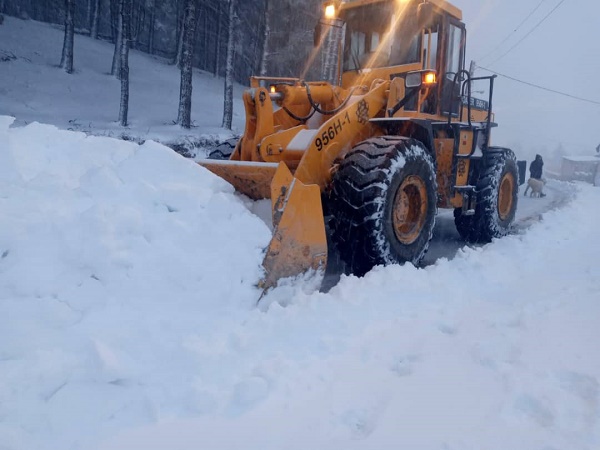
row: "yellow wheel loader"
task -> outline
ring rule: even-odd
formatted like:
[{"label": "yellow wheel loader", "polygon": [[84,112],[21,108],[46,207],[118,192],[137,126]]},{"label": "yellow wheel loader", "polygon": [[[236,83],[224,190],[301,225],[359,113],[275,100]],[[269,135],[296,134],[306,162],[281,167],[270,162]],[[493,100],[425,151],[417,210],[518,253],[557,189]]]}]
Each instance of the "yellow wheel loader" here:
[{"label": "yellow wheel loader", "polygon": [[[509,232],[517,206],[519,178],[515,156],[510,149],[490,146],[490,131],[495,125],[492,111],[493,77],[474,77],[464,69],[466,34],[460,10],[444,0],[338,0],[324,3],[323,16],[315,31],[315,42],[337,50],[337,73],[331,82],[284,78],[251,77],[251,86],[244,94],[246,119],[244,135],[236,142],[223,143],[208,159],[199,163],[231,183],[237,190],[253,199],[271,198],[274,233],[263,262],[266,274],[260,285],[265,288],[274,286],[280,278],[296,275],[310,269],[323,270],[327,263],[328,245],[335,245],[349,270],[361,276],[376,265],[408,262],[418,264],[427,250],[432,235],[438,208],[453,208],[457,230],[468,241],[486,242]],[[472,98],[471,91],[474,80],[487,84],[488,100]]]}]

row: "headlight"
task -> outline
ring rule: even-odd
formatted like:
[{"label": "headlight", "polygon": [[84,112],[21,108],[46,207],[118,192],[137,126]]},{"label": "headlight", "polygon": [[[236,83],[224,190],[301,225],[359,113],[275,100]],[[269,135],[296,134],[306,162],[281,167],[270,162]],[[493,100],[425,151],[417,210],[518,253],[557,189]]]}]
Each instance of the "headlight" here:
[{"label": "headlight", "polygon": [[423,84],[431,85],[436,83],[436,73],[434,72],[426,72],[424,75],[423,80]]}]

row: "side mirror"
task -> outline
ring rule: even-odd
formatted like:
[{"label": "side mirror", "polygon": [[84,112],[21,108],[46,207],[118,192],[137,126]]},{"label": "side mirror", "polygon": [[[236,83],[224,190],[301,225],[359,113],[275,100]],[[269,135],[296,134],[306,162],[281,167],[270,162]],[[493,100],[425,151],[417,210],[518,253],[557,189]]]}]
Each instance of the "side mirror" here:
[{"label": "side mirror", "polygon": [[420,70],[418,71],[408,72],[405,77],[405,87],[406,89],[426,87],[431,87],[437,83],[437,73],[433,70]]},{"label": "side mirror", "polygon": [[422,3],[418,5],[417,14],[417,19],[418,27],[422,29],[427,27],[433,22],[434,12],[433,4],[428,2],[426,3]]}]

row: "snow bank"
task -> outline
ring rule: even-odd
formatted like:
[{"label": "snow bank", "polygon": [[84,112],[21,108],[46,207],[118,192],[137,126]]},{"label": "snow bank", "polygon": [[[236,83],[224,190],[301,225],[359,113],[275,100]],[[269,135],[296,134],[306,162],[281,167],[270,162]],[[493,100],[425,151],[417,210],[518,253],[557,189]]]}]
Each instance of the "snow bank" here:
[{"label": "snow bank", "polygon": [[[254,312],[244,323],[223,333],[222,342],[236,342],[219,352],[219,362],[228,366],[235,359],[235,373],[219,381],[230,388],[220,408],[195,420],[169,421],[132,431],[107,441],[101,449],[152,449],[235,448],[298,449],[314,448],[377,449],[415,448],[424,449],[596,449],[600,443],[600,357],[594,346],[600,335],[597,324],[600,313],[600,239],[597,231],[599,191],[581,185],[577,200],[566,208],[546,214],[543,221],[522,235],[507,237],[483,248],[465,249],[452,261],[443,260],[422,271],[411,266],[378,268],[362,279],[347,277],[328,294],[305,293],[300,285],[290,285],[267,296],[264,313]],[[205,348],[198,352],[206,358]]]},{"label": "snow bank", "polygon": [[261,252],[271,235],[264,223],[249,213],[227,183],[161,145],[151,142],[141,146],[109,138],[90,137],[35,123],[23,128],[9,128],[12,118],[1,117],[0,126],[0,268],[0,448],[19,449],[50,448],[84,448],[113,429],[147,422],[175,410],[199,408],[189,401],[196,395],[190,375],[197,364],[184,339],[199,330],[206,334],[215,330],[214,315],[235,316],[253,306],[259,294],[252,286],[260,276]]}]

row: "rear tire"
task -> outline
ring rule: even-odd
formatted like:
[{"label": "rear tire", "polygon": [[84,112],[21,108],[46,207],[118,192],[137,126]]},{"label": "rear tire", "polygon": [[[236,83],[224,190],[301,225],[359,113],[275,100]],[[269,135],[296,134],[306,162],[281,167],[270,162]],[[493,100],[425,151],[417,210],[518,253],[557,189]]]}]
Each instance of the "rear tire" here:
[{"label": "rear tire", "polygon": [[511,230],[517,208],[518,196],[519,176],[516,158],[513,152],[509,149],[490,147],[482,161],[481,173],[476,188],[477,195],[475,213],[469,216],[463,215],[460,208],[455,209],[454,214],[457,231],[466,241],[485,243],[489,242],[494,238],[498,238],[507,235]]},{"label": "rear tire", "polygon": [[437,210],[437,186],[433,159],[421,142],[413,139],[386,136],[367,140],[359,144],[347,154],[334,175],[329,205],[332,216],[332,238],[349,270],[360,277],[376,265],[383,265],[410,262],[416,265],[421,261],[429,245],[433,232]]},{"label": "rear tire", "polygon": [[207,157],[208,159],[219,160],[226,160],[230,159],[232,153],[233,153],[238,142],[238,138],[232,138],[222,142],[214,149],[210,151]]}]

